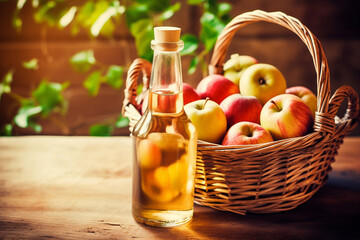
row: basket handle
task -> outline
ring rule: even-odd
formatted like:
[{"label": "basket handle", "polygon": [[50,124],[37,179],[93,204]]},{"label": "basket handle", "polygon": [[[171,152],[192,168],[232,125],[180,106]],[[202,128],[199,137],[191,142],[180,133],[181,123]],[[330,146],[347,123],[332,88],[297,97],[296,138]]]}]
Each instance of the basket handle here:
[{"label": "basket handle", "polygon": [[340,106],[346,97],[348,101],[347,109],[344,115],[341,119],[337,120],[339,124],[349,121],[350,121],[350,126],[351,126],[358,122],[360,120],[359,116],[360,116],[359,108],[360,110],[359,101],[359,97],[355,90],[352,87],[348,86],[343,86],[336,90],[336,91],[330,100],[329,105],[329,113],[334,115],[337,113]]},{"label": "basket handle", "polygon": [[124,98],[122,112],[123,116],[125,112],[125,107],[127,107],[130,103],[136,107],[138,110],[138,104],[136,100],[137,94],[137,83],[140,73],[142,73],[143,77],[143,88],[142,92],[144,93],[149,87],[149,81],[151,73],[152,64],[148,61],[144,59],[140,58],[136,58],[133,62],[129,68],[127,75],[126,84],[124,92],[125,93]]},{"label": "basket handle", "polygon": [[[265,12],[260,10],[256,10],[251,12],[247,12],[239,15],[226,25],[222,32],[217,39],[212,57],[210,62],[209,69],[209,74],[222,74],[223,70],[223,64],[227,50],[233,37],[238,29],[251,23],[263,21],[277,24],[286,28],[297,34],[307,47],[312,57],[316,72],[317,82],[317,110],[315,118],[314,130],[318,132],[328,132],[333,134],[334,124],[334,116],[328,113],[328,105],[330,97],[330,75],[327,60],[319,40],[311,33],[309,29],[302,24],[298,19],[287,15],[281,12]],[[323,122],[331,123],[332,127],[325,126]]]}]

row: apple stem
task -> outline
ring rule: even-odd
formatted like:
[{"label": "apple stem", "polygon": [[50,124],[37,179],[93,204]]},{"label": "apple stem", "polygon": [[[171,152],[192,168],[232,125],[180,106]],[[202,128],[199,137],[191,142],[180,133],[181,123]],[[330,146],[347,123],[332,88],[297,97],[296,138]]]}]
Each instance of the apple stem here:
[{"label": "apple stem", "polygon": [[266,82],[264,78],[260,78],[259,80],[259,84],[262,85],[264,85]]},{"label": "apple stem", "polygon": [[279,111],[280,111],[280,109],[276,103],[274,102],[276,101],[270,100],[270,102],[276,106]]},{"label": "apple stem", "polygon": [[203,103],[203,108],[204,110],[205,106],[209,99],[209,98],[208,96],[205,100],[204,105]]}]

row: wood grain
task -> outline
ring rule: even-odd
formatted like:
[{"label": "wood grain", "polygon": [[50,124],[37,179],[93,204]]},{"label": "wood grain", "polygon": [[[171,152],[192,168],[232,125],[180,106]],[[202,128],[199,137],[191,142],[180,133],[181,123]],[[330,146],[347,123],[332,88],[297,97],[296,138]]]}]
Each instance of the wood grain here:
[{"label": "wood grain", "polygon": [[136,223],[131,216],[131,170],[132,146],[130,137],[111,137],[107,138],[40,136],[0,138],[0,239],[128,239],[132,238],[151,239],[221,239],[226,238],[239,239],[357,239],[360,235],[357,221],[360,216],[360,138],[345,138],[335,162],[327,184],[309,201],[294,210],[277,214],[251,214],[244,216],[218,211],[205,207],[195,206],[194,220],[190,223],[176,228],[164,229],[149,227]]}]

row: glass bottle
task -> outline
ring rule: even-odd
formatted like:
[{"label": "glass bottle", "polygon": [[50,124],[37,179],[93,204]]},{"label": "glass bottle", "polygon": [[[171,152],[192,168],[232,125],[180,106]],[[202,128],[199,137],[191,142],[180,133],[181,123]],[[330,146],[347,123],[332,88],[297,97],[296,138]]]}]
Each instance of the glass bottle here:
[{"label": "glass bottle", "polygon": [[151,42],[151,46],[154,51],[152,70],[150,81],[148,108],[135,126],[132,134],[134,147],[132,209],[133,217],[139,222],[154,226],[165,227],[176,226],[191,221],[193,214],[194,184],[197,141],[197,133],[187,116],[183,108],[182,75],[180,52],[183,48],[183,43],[180,39],[180,28],[168,27],[158,27],[154,29],[155,39]]}]

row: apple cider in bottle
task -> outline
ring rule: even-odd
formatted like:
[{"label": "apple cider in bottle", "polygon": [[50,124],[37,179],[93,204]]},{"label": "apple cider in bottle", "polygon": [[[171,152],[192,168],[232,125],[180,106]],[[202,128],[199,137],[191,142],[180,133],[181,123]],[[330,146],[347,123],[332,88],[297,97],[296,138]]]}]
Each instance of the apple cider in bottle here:
[{"label": "apple cider in bottle", "polygon": [[132,212],[135,220],[152,226],[167,227],[176,226],[191,221],[193,214],[194,182],[197,141],[197,134],[195,128],[189,120],[183,109],[182,76],[180,53],[183,47],[183,43],[180,39],[180,28],[168,27],[158,27],[154,29],[155,37],[151,44],[154,54],[149,92],[149,101],[148,108],[136,125],[132,133],[134,147],[132,201]]}]

